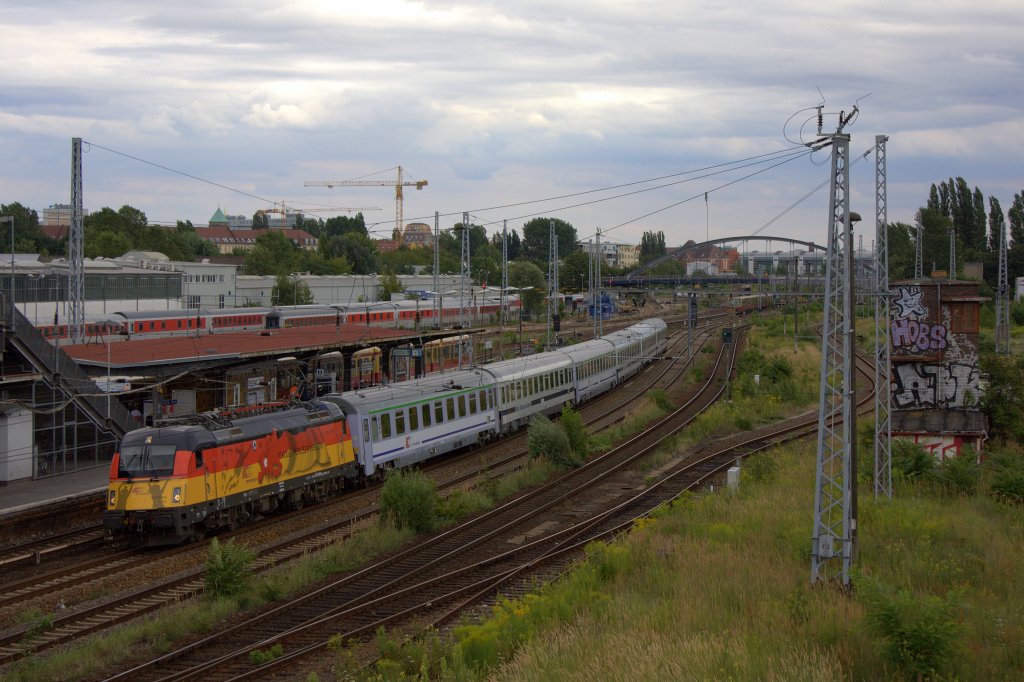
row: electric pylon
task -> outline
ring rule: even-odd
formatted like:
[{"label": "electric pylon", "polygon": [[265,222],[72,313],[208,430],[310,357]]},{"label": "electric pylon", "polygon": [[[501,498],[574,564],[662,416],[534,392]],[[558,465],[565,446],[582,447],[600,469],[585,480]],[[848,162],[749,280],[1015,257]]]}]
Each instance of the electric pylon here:
[{"label": "electric pylon", "polygon": [[443,328],[440,287],[439,262],[439,212],[435,211],[435,219],[433,241],[433,293],[434,327],[439,329]]},{"label": "electric pylon", "polygon": [[875,259],[875,388],[874,497],[892,497],[891,465],[891,382],[890,378],[891,366],[889,335],[889,319],[890,315],[887,228],[886,144],[889,137],[877,134],[875,151],[876,157],[876,236]]},{"label": "electric pylon", "polygon": [[837,582],[848,588],[856,541],[855,435],[854,328],[855,319],[853,315],[854,287],[852,226],[849,204],[849,135],[842,131],[857,113],[856,106],[848,118],[841,112],[836,133],[827,136],[832,140],[832,162],[829,233],[827,247],[819,406],[814,526],[812,538],[811,582]]},{"label": "electric pylon", "polygon": [[69,294],[69,322],[72,338],[76,344],[85,342],[84,275],[84,239],[82,183],[82,138],[72,138],[71,208],[71,216],[69,232],[69,257],[70,261]]},{"label": "electric pylon", "polygon": [[1002,354],[1010,354],[1010,332],[1009,301],[1010,291],[1008,283],[1007,254],[1007,244],[1006,225],[1004,220],[1000,229],[999,246],[998,280],[996,294],[996,309],[995,342],[996,352]]}]

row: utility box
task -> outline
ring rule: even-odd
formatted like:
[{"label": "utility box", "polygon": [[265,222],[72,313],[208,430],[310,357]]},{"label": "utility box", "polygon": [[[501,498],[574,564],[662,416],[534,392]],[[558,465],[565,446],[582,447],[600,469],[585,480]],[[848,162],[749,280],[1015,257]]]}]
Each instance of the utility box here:
[{"label": "utility box", "polygon": [[740,482],[740,474],[741,470],[739,466],[732,466],[727,471],[727,485],[730,492],[734,492],[738,490]]}]

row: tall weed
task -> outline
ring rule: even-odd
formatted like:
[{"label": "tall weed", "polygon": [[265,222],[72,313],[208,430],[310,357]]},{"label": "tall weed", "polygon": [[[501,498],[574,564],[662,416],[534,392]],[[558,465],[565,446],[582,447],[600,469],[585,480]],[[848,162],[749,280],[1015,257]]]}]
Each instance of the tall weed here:
[{"label": "tall weed", "polygon": [[210,544],[207,557],[205,580],[206,595],[212,599],[238,595],[246,589],[251,575],[251,564],[255,554],[251,550],[230,540],[222,545],[217,538],[213,538]]},{"label": "tall weed", "polygon": [[886,658],[901,669],[907,679],[932,679],[943,674],[956,654],[956,643],[960,630],[956,617],[956,609],[951,600],[932,596],[923,596],[904,590],[893,590],[874,578],[862,576],[857,580],[857,592],[867,607],[867,621],[873,633],[882,638]]},{"label": "tall weed", "polygon": [[381,522],[392,522],[399,529],[407,528],[417,532],[429,531],[434,528],[436,521],[438,498],[435,482],[417,470],[394,469],[389,472],[381,492],[379,501]]}]

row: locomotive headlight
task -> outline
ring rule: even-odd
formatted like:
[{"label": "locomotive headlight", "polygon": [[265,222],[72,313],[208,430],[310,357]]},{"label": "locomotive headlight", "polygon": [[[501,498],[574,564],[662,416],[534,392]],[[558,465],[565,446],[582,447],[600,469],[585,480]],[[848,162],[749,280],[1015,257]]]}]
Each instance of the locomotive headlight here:
[{"label": "locomotive headlight", "polygon": [[180,503],[182,499],[182,487],[174,487],[173,492],[172,499],[174,503]]},{"label": "locomotive headlight", "polygon": [[115,490],[111,489],[108,493],[108,506],[114,506],[116,501],[117,494]]}]

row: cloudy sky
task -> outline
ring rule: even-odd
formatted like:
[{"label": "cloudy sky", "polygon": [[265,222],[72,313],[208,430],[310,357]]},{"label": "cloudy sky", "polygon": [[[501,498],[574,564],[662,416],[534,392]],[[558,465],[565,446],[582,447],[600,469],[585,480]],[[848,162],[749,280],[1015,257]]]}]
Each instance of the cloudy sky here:
[{"label": "cloudy sky", "polygon": [[[71,137],[85,139],[83,202],[88,210],[130,204],[158,223],[186,219],[205,225],[215,210],[248,215],[277,201],[325,218],[358,207],[385,237],[395,221],[394,188],[306,188],[305,180],[393,179],[400,164],[409,180],[428,180],[426,189],[406,189],[405,219],[432,223],[435,210],[447,228],[469,210],[477,224],[516,227],[537,214],[573,222],[582,239],[602,227],[608,240],[636,243],[644,230],[664,230],[668,242],[752,233],[774,220],[762,233],[822,241],[827,223],[827,187],[785,212],[829,176],[828,156],[787,153],[815,132],[814,107],[825,98],[826,128],[835,129],[837,113],[859,102],[860,114],[848,130],[854,159],[873,147],[876,133],[888,135],[888,219],[911,222],[931,183],[959,175],[1006,205],[1024,186],[1023,4],[1018,0],[896,2],[596,0],[293,2],[51,0],[44,3],[10,2],[0,5],[0,150],[0,203],[20,202],[37,210],[69,201]],[[874,162],[873,155],[851,166],[852,204],[874,231]]]}]

